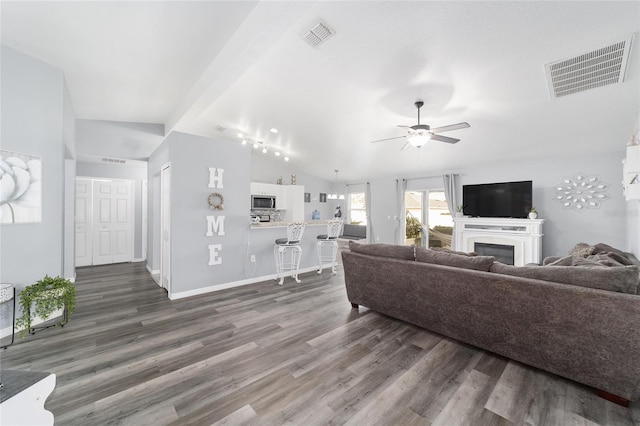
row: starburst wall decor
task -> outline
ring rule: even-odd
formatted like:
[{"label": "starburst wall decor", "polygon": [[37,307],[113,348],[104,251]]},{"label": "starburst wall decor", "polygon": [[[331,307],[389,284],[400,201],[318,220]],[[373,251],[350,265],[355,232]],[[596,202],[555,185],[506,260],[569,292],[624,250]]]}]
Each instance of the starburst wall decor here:
[{"label": "starburst wall decor", "polygon": [[555,199],[562,204],[563,208],[574,209],[581,211],[587,209],[595,209],[600,207],[601,202],[608,200],[610,198],[607,193],[609,185],[601,181],[598,176],[586,176],[579,173],[570,178],[563,178],[560,184],[555,186],[556,194]]}]

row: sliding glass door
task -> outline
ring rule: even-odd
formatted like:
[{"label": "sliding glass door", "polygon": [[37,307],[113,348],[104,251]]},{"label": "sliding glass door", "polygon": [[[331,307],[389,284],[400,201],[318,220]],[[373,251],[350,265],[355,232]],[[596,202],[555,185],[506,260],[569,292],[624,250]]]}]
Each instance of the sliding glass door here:
[{"label": "sliding glass door", "polygon": [[453,219],[448,210],[443,189],[435,190],[411,191],[405,191],[405,204],[406,236],[405,243],[408,245],[414,244],[422,247],[441,247],[450,248],[453,228]]}]

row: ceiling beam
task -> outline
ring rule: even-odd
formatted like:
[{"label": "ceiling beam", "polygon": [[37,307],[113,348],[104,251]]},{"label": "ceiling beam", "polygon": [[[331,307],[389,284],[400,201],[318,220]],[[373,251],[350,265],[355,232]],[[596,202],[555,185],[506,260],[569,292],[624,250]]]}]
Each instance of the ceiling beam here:
[{"label": "ceiling beam", "polygon": [[266,52],[293,26],[311,9],[316,2],[259,2],[254,8],[246,19],[193,85],[165,124],[165,136],[173,130],[188,132],[191,126],[204,111],[222,95],[246,72],[259,61]]}]

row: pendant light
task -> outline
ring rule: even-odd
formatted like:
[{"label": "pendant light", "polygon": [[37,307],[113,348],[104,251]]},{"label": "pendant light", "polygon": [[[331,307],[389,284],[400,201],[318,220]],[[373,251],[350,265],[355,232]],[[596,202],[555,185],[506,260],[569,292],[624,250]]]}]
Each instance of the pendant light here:
[{"label": "pendant light", "polygon": [[335,182],[333,190],[333,193],[328,194],[327,198],[330,199],[338,199],[342,200],[346,199],[344,194],[339,194],[337,193],[338,175],[339,170],[335,168]]}]

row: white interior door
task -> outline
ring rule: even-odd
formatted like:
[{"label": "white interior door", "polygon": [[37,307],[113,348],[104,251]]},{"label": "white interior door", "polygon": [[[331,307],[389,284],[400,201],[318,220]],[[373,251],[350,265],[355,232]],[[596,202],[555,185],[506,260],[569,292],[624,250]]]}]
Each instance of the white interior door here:
[{"label": "white interior door", "polygon": [[171,235],[170,230],[170,193],[171,171],[170,166],[168,165],[162,169],[161,178],[161,210],[160,214],[161,218],[161,241],[160,282],[161,286],[170,292],[170,239]]},{"label": "white interior door", "polygon": [[92,264],[97,265],[113,263],[112,237],[113,225],[113,189],[111,181],[95,181],[93,187],[94,196],[93,200],[94,210],[94,234],[93,255]]},{"label": "white interior door", "polygon": [[111,263],[128,262],[133,260],[133,211],[132,182],[126,181],[121,182],[115,181],[111,183],[113,188],[112,217],[112,239],[111,243],[113,258]]},{"label": "white interior door", "polygon": [[75,263],[76,267],[91,265],[92,263],[92,180],[77,178],[76,183],[75,216]]},{"label": "white interior door", "polygon": [[97,265],[121,262],[127,262],[133,260],[133,205],[132,182],[126,181],[109,181],[93,180],[93,243],[92,264]]}]

